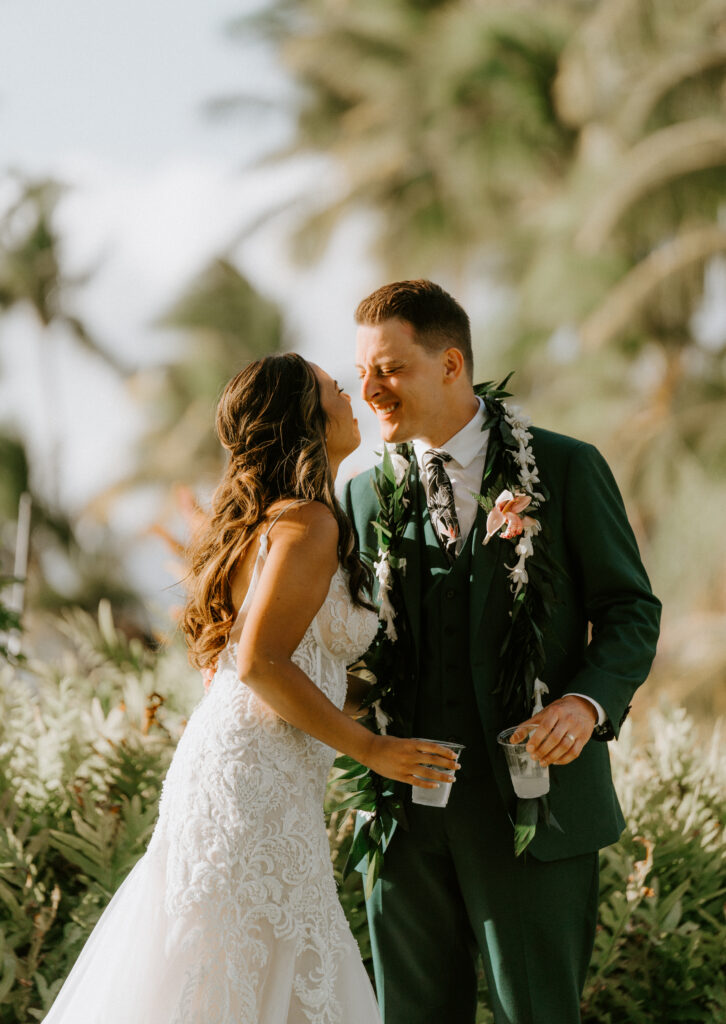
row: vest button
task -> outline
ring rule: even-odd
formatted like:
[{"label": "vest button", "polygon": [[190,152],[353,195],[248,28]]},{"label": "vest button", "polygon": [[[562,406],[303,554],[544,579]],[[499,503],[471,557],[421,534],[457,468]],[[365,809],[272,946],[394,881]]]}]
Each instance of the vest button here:
[{"label": "vest button", "polygon": [[456,591],[452,588],[448,588],[445,592],[445,597],[449,599],[451,599],[455,597]]}]

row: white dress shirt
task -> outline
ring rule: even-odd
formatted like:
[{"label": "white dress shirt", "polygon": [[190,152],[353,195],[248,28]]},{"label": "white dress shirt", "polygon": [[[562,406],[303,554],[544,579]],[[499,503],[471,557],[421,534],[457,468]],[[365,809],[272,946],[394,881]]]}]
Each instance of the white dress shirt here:
[{"label": "white dress shirt", "polygon": [[[460,531],[460,535],[457,545],[457,555],[465,543],[476,517],[478,504],[470,492],[479,492],[484,469],[489,431],[482,431],[485,413],[483,401],[478,397],[479,408],[470,421],[444,445],[434,451],[446,451],[452,458],[444,467],[451,481]],[[424,473],[423,456],[426,451],[432,450],[427,443],[415,438],[413,444],[420,474]]]},{"label": "white dress shirt", "polygon": [[[444,467],[451,481],[460,533],[457,545],[457,555],[465,543],[475,520],[479,506],[471,492],[479,493],[483,475],[489,435],[489,430],[482,430],[485,413],[483,400],[478,397],[479,407],[470,421],[443,445],[433,450],[447,453],[452,459]],[[423,455],[431,449],[427,442],[414,438],[413,445],[420,475],[424,472]],[[598,717],[597,725],[603,725],[607,719],[604,709],[597,701],[587,695],[573,693],[565,695],[579,696],[590,702],[596,709]]]}]

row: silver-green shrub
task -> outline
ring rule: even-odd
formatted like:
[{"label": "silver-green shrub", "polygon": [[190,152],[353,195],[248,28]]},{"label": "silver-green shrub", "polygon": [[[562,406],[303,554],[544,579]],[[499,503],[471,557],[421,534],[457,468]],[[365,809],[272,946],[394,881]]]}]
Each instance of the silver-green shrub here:
[{"label": "silver-green shrub", "polygon": [[[0,670],[0,1024],[41,1020],[109,898],[145,849],[155,820],[162,780],[185,721],[202,692],[198,674],[190,670],[180,645],[153,652],[116,632],[108,608],[102,605],[98,622],[81,612],[65,617],[66,644],[55,658]],[[682,710],[652,714],[647,739],[637,743],[627,723],[619,742],[611,745],[616,783],[628,824],[621,842],[601,854],[601,909],[593,959],[583,999],[583,1024],[662,1024],[726,1020],[726,984],[722,951],[726,948],[724,814],[726,802],[726,760],[720,748],[718,726],[705,738]],[[368,964],[370,948],[359,876],[351,875],[341,886],[341,900]],[[350,822],[334,806],[339,789],[334,782],[329,793],[329,829],[334,868],[339,881],[351,838]],[[479,1023],[491,1022],[486,992],[482,986]]]},{"label": "silver-green shrub", "polygon": [[654,1024],[726,1021],[726,974],[724,970],[726,943],[726,844],[723,827],[726,809],[726,758],[722,749],[719,723],[704,736],[681,708],[650,715],[648,741],[636,744],[632,728],[625,727],[618,743],[611,745],[615,779],[628,826],[620,842],[601,854],[601,906],[593,958],[583,1001],[584,1024]]},{"label": "silver-green shrub", "polygon": [[189,711],[201,694],[200,677],[190,670],[183,651],[173,647],[156,654],[134,641],[128,642],[115,630],[108,607],[102,605],[98,623],[80,611],[65,618],[66,644],[55,659],[42,663],[31,658],[23,669],[6,665],[0,676],[0,1024],[41,1020],[108,900],[144,850],[154,824],[162,780]]}]

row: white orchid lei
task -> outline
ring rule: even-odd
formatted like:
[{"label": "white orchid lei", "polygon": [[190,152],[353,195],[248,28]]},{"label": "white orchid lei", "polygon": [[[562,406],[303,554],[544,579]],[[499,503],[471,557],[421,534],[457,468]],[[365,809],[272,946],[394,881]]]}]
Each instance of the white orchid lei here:
[{"label": "white orchid lei", "polygon": [[541,637],[550,615],[554,597],[553,580],[557,570],[541,540],[542,527],[541,512],[549,496],[541,482],[533,448],[529,419],[517,408],[506,403],[509,393],[505,390],[511,375],[496,386],[491,382],[475,387],[475,391],[484,402],[487,414],[481,429],[489,431],[485,480],[490,485],[484,494],[475,493],[474,497],[487,513],[485,545],[495,537],[513,542],[516,561],[506,567],[511,582],[512,604],[509,630],[501,651],[499,687],[506,712],[513,717],[530,715],[536,697],[535,683],[544,673],[544,652]]},{"label": "white orchid lei", "polygon": [[[528,507],[531,512],[536,512],[546,500],[544,494],[533,488],[540,482],[531,442],[533,436],[528,429],[532,422],[516,408],[511,409],[502,402],[503,417],[517,446],[506,449],[508,454],[517,466],[519,490],[512,491],[505,489],[497,496],[487,518],[485,544],[498,533],[502,539],[519,538],[514,550],[519,557],[517,563],[508,570],[515,598],[528,583],[528,575],[525,565],[527,559],[534,554],[534,539],[541,531],[540,521],[531,515],[521,516],[521,512]],[[488,503],[477,493],[476,497],[485,507]]]},{"label": "white orchid lei", "polygon": [[[540,515],[548,496],[541,483],[532,445],[530,422],[519,410],[506,404],[508,377],[495,387],[490,382],[474,389],[484,402],[488,413],[482,429],[489,429],[485,479],[491,483],[487,493],[473,495],[488,513],[485,545],[495,536],[514,542],[517,561],[507,567],[512,597],[509,627],[499,653],[499,677],[495,692],[499,695],[507,718],[513,723],[528,717],[542,707],[542,694],[549,691],[541,678],[545,673],[545,656],[543,639],[555,599],[554,581],[559,570],[542,541],[543,524]],[[538,822],[559,829],[546,796],[536,799],[517,799],[514,839],[515,854],[520,855],[533,840]]]}]

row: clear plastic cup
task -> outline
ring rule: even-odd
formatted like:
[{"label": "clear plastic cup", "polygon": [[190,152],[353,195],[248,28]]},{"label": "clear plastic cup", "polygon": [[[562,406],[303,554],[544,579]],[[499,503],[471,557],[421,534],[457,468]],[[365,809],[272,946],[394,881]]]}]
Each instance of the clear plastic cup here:
[{"label": "clear plastic cup", "polygon": [[498,734],[497,740],[504,750],[515,794],[522,798],[536,798],[544,795],[550,790],[549,766],[543,766],[527,752],[526,745],[529,740],[529,734],[522,742],[514,744],[509,742],[510,738],[520,726],[515,726],[504,730]]},{"label": "clear plastic cup", "polygon": [[[437,783],[436,788],[423,788],[412,784],[412,802],[421,805],[443,808],[447,805],[453,783],[455,779],[455,772],[444,769],[437,765],[426,765],[449,776],[451,781]],[[458,757],[464,748],[463,744],[446,741],[425,739],[417,736],[417,739],[422,739],[426,742],[434,743],[454,751]]]}]

